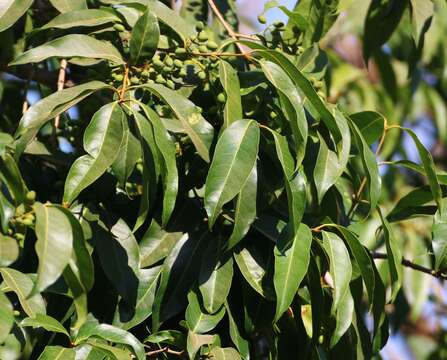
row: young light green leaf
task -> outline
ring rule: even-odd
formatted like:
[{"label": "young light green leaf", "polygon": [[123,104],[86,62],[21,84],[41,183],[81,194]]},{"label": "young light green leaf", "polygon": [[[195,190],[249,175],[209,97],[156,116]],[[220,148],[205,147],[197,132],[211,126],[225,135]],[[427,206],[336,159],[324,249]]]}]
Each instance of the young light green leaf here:
[{"label": "young light green leaf", "polygon": [[210,345],[217,341],[217,336],[215,335],[204,335],[196,334],[191,331],[188,332],[187,343],[187,350],[189,357],[189,359],[196,359],[196,355],[199,351],[201,347],[205,345]]},{"label": "young light green leaf", "polygon": [[153,84],[147,84],[139,86],[146,88],[164,101],[172,110],[181,123],[185,131],[189,136],[195,146],[198,153],[205,161],[209,162],[209,150],[213,141],[214,131],[213,127],[208,123],[198,111],[195,105],[185,97],[180,94],[161,85]]},{"label": "young light green leaf", "polygon": [[27,327],[31,327],[36,328],[41,327],[50,332],[62,333],[69,337],[69,333],[67,331],[59,321],[52,317],[47,315],[39,314],[34,317],[30,317],[26,318],[21,321],[21,326]]},{"label": "young light green leaf", "polygon": [[222,59],[219,63],[219,79],[225,92],[226,96],[226,102],[224,108],[224,121],[223,126],[224,128],[228,127],[232,123],[243,118],[242,106],[241,102],[240,85],[237,71],[227,62]]},{"label": "young light green leaf", "polygon": [[36,215],[36,232],[37,240],[35,246],[39,262],[35,287],[35,291],[41,292],[56,281],[62,273],[71,258],[73,246],[73,232],[70,221],[65,213],[56,206],[48,205],[44,205],[40,203],[35,203],[33,207]]},{"label": "young light green leaf", "polygon": [[117,155],[117,150],[121,145],[123,137],[123,122],[125,119],[125,114],[117,102],[113,102],[100,108],[94,115],[84,134],[84,148],[88,154],[77,159],[73,164],[67,176],[64,193],[64,202],[69,204],[75,200],[82,190],[89,186],[103,174],[113,163]]},{"label": "young light green leaf", "polygon": [[67,29],[75,27],[93,27],[109,23],[116,22],[120,22],[120,18],[111,11],[107,11],[99,9],[83,9],[79,10],[75,10],[63,13],[57,16],[40,28],[43,29],[56,28],[63,29]]},{"label": "young light green leaf", "polygon": [[244,186],[238,196],[235,211],[235,215],[233,231],[226,244],[226,249],[229,250],[236,246],[244,237],[248,232],[252,224],[256,218],[256,212],[257,190],[258,185],[257,170],[257,165],[255,164]]},{"label": "young light green leaf", "polygon": [[0,289],[0,343],[3,343],[6,339],[12,328],[14,324],[15,319],[14,318],[14,310],[12,305],[7,296]]},{"label": "young light green leaf", "polygon": [[412,29],[412,33],[417,47],[421,46],[423,42],[423,38],[425,33],[428,29],[433,16],[434,15],[435,5],[433,1],[427,0],[410,0],[411,8]]},{"label": "young light green leaf", "polygon": [[0,32],[4,31],[16,23],[28,9],[32,4],[34,0],[3,0],[0,4]]},{"label": "young light green leaf", "polygon": [[159,40],[160,32],[156,16],[147,8],[137,21],[134,27],[133,27],[129,44],[130,50],[130,55],[131,59],[134,64],[139,64],[151,58],[156,51]]},{"label": "young light green leaf", "polygon": [[87,7],[86,0],[50,0],[50,2],[59,12],[63,13],[75,10],[86,9]]},{"label": "young light green leaf", "polygon": [[6,236],[0,233],[0,267],[6,267],[10,265],[16,261],[19,255],[19,250],[20,252],[19,246],[17,240],[9,236]]},{"label": "young light green leaf", "polygon": [[345,292],[343,300],[341,300],[335,315],[336,325],[335,329],[332,335],[330,342],[330,347],[333,348],[339,341],[343,335],[344,335],[351,325],[353,317],[354,311],[354,302],[349,289]]},{"label": "young light green leaf", "polygon": [[233,348],[229,348],[213,347],[211,350],[210,354],[214,360],[240,360],[241,358],[240,354]]},{"label": "young light green leaf", "polygon": [[349,253],[343,241],[340,237],[333,233],[322,231],[323,237],[323,246],[329,258],[330,272],[333,280],[334,288],[334,292],[331,311],[334,316],[341,305],[342,300],[345,298],[346,294],[349,290],[349,285],[352,274],[352,267]]},{"label": "young light green leaf", "polygon": [[49,42],[29,50],[22,53],[11,62],[10,65],[17,65],[40,62],[52,57],[66,58],[70,58],[74,57],[79,58],[87,58],[108,60],[116,64],[123,64],[124,62],[118,50],[113,45],[108,42],[98,40],[88,35],[76,34],[71,34],[49,41]]},{"label": "young light green leaf", "polygon": [[59,346],[46,346],[44,350],[40,355],[38,359],[39,360],[75,360],[76,354],[75,350],[71,348],[66,348]]},{"label": "young light green leaf", "polygon": [[37,314],[45,314],[46,312],[45,303],[41,295],[37,294],[30,296],[33,290],[34,286],[33,280],[29,276],[18,271],[10,268],[1,268],[0,273],[3,279],[7,286],[9,291],[13,291],[17,296],[21,306],[25,312],[28,316],[33,317]]},{"label": "young light green leaf", "polygon": [[306,275],[310,259],[310,251],[312,240],[312,234],[310,230],[305,224],[301,224],[296,232],[290,240],[290,230],[286,229],[276,244],[274,253],[275,259],[274,283],[276,295],[276,307],[275,320],[279,320],[282,315],[288,308],[292,302],[294,297],[297,292],[301,282]]},{"label": "young light green leaf", "polygon": [[259,128],[256,122],[248,120],[238,120],[225,129],[217,143],[212,163],[206,179],[205,192],[205,208],[209,217],[209,225],[212,227],[224,204],[231,200],[241,191],[247,180],[255,163],[258,154],[259,140]]},{"label": "young light green leaf", "polygon": [[208,247],[205,253],[199,276],[199,289],[202,296],[204,308],[208,313],[213,314],[217,312],[223,305],[229,293],[232,282],[233,274],[233,261],[232,257],[227,258],[223,258],[220,249],[220,242],[214,240]]},{"label": "young light green leaf", "polygon": [[[434,217],[432,228],[432,245],[435,258],[435,269],[439,270],[445,268],[447,252],[447,212],[442,213],[438,210]],[[444,209],[447,208],[447,199],[445,198],[441,201],[445,202],[443,203]]]},{"label": "young light green leaf", "polygon": [[391,295],[391,301],[394,301],[401,287],[402,283],[403,270],[402,263],[402,255],[396,238],[395,237],[391,227],[387,220],[382,214],[378,207],[382,223],[382,229],[387,251],[387,260],[391,282],[391,286],[392,290]]},{"label": "young light green leaf", "polygon": [[225,307],[221,307],[216,313],[211,314],[207,314],[202,311],[198,296],[194,291],[190,291],[188,295],[188,306],[186,310],[185,317],[188,327],[190,331],[196,334],[200,334],[208,332],[215,328],[225,315]]}]

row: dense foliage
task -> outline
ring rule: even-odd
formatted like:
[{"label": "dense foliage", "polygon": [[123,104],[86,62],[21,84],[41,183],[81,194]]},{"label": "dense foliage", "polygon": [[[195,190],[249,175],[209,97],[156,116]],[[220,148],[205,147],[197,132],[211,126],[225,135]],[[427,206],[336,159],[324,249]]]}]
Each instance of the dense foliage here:
[{"label": "dense foliage", "polygon": [[[442,0],[376,0],[368,1],[300,0],[292,11],[280,6],[289,22],[268,24],[258,35],[238,34],[239,21],[233,0],[194,0],[172,1],[138,0],[1,0],[0,5],[0,209],[0,359],[87,359],[204,358],[220,359],[373,358],[386,345],[390,329],[417,322],[429,297],[430,281],[447,279],[447,206],[445,199],[447,146],[447,83],[445,33],[447,29],[447,4]],[[416,133],[421,121],[431,126],[421,138]],[[426,146],[428,136],[436,140],[433,156]],[[433,354],[434,359],[444,355],[441,341]],[[265,11],[279,4],[268,2]]]}]

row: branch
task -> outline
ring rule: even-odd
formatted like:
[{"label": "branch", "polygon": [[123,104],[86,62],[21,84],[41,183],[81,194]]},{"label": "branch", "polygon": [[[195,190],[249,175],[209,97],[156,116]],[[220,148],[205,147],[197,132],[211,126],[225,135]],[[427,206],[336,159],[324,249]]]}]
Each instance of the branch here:
[{"label": "branch", "polygon": [[[402,260],[402,265],[424,273],[440,279],[445,280],[447,279],[447,274],[443,273],[440,271],[436,271],[417,264],[410,261],[404,258]],[[384,253],[374,252],[370,253],[374,259],[387,259],[388,255]]]},{"label": "branch", "polygon": [[[64,89],[66,77],[67,60],[65,59],[61,59],[60,63],[60,67],[58,76],[57,85],[57,91],[60,91]],[[60,122],[60,115],[57,115],[54,120],[54,126],[56,129],[59,128]]]},{"label": "branch", "polygon": [[179,357],[184,355],[184,351],[176,351],[172,350],[167,347],[162,348],[157,350],[147,352],[146,355],[149,357],[155,357],[158,355],[163,353],[172,355],[179,356]]}]

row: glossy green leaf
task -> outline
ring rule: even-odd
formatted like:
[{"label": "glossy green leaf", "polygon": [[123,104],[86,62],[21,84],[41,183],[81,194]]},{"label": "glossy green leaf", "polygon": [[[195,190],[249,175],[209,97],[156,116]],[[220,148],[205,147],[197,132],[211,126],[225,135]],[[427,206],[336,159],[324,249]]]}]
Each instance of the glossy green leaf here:
[{"label": "glossy green leaf", "polygon": [[209,221],[210,227],[212,227],[224,204],[231,200],[241,191],[247,180],[256,161],[259,144],[259,128],[256,122],[248,120],[239,120],[230,125],[222,134],[217,143],[212,163],[206,179],[205,192],[205,208],[209,217]]},{"label": "glossy green leaf", "polygon": [[41,327],[50,332],[62,333],[69,337],[69,333],[67,331],[59,321],[52,317],[47,315],[39,314],[34,317],[29,317],[22,320],[21,325],[27,327],[31,327],[36,328]]},{"label": "glossy green leaf", "polygon": [[15,208],[5,196],[1,191],[0,193],[0,227],[3,232],[3,233],[7,233],[7,231],[9,226],[9,222],[15,213]]},{"label": "glossy green leaf", "polygon": [[25,13],[32,4],[34,0],[4,0],[0,5],[0,32],[4,31],[16,23]]},{"label": "glossy green leaf", "polygon": [[19,246],[16,240],[10,236],[6,236],[0,233],[0,267],[6,267],[10,265],[16,261],[19,255]]},{"label": "glossy green leaf", "polygon": [[228,317],[229,323],[229,331],[231,339],[234,344],[238,350],[240,354],[243,359],[250,359],[249,342],[242,337],[237,324],[230,310],[229,304],[227,302],[225,306]]},{"label": "glossy green leaf", "polygon": [[223,117],[224,115],[224,121],[223,125],[225,129],[234,122],[243,118],[240,90],[240,85],[238,76],[237,71],[227,62],[222,59],[219,63],[219,79],[225,92],[226,96],[226,104],[225,102]]},{"label": "glossy green leaf", "polygon": [[35,246],[37,255],[39,260],[35,290],[39,292],[45,289],[59,278],[71,258],[73,246],[73,232],[70,221],[64,212],[60,210],[57,206],[45,205],[37,203],[33,206],[36,216],[36,231],[37,241]]},{"label": "glossy green leaf", "polygon": [[180,121],[182,126],[195,146],[198,153],[205,161],[209,162],[209,150],[213,141],[214,131],[213,127],[208,123],[198,111],[194,104],[184,96],[161,85],[153,84],[146,84],[141,86],[152,92],[163,100],[169,106]]},{"label": "glossy green leaf", "polygon": [[353,317],[354,309],[354,302],[349,288],[345,293],[336,312],[336,326],[331,338],[330,342],[330,346],[333,347],[338,343],[343,335],[344,335],[351,325]]},{"label": "glossy green leaf", "polygon": [[338,164],[338,159],[336,153],[328,148],[325,140],[320,136],[320,141],[319,150],[314,170],[314,179],[318,196],[318,199],[320,203],[326,193],[329,189],[336,181],[339,176],[340,168]]},{"label": "glossy green leaf", "polygon": [[[446,266],[447,246],[447,216],[446,212],[442,213],[438,210],[434,217],[432,228],[432,242],[433,250],[435,258],[435,269],[440,270]],[[447,203],[446,199],[443,199],[445,209],[447,207]]]},{"label": "glossy green leaf", "polygon": [[3,343],[6,339],[12,328],[14,324],[14,317],[13,306],[9,300],[1,290],[0,292],[0,343]]},{"label": "glossy green leaf", "polygon": [[60,360],[64,359],[69,360],[75,360],[76,353],[74,349],[61,347],[62,346],[46,346],[44,350],[40,355],[38,359],[39,360]]},{"label": "glossy green leaf", "polygon": [[120,22],[120,18],[112,12],[99,9],[83,9],[79,10],[75,10],[63,13],[57,16],[40,28],[43,29],[56,28],[63,29],[67,29],[75,27],[93,27],[113,22]]},{"label": "glossy green leaf", "polygon": [[205,253],[199,276],[199,289],[202,296],[204,309],[209,313],[214,315],[223,305],[229,293],[232,282],[233,274],[233,261],[232,257],[223,257],[220,250],[219,241],[213,241],[208,247]]},{"label": "glossy green leaf", "polygon": [[69,203],[73,202],[83,190],[90,185],[96,180],[111,166],[117,155],[117,150],[121,145],[123,137],[123,123],[125,115],[119,104],[115,102],[103,106],[94,115],[84,134],[84,148],[88,154],[81,157],[76,160],[71,167],[65,184],[64,197],[64,202]]},{"label": "glossy green leaf", "polygon": [[75,34],[71,34],[49,41],[49,42],[29,50],[21,54],[10,63],[10,65],[18,65],[30,63],[37,63],[52,57],[66,58],[70,58],[74,57],[79,58],[86,58],[108,60],[116,64],[123,64],[124,62],[118,50],[111,44],[107,42],[98,40],[88,35]]},{"label": "glossy green leaf", "polygon": [[312,242],[312,234],[310,230],[305,224],[301,224],[291,239],[288,233],[291,230],[285,230],[285,236],[280,237],[275,247],[275,260],[274,283],[276,295],[276,307],[275,320],[278,320],[288,308],[292,302],[294,297],[297,292],[301,282],[306,275],[310,259],[310,250]]},{"label": "glossy green leaf", "polygon": [[220,360],[239,360],[242,358],[241,357],[237,351],[233,348],[229,348],[213,347],[211,350],[210,355],[211,355],[213,359]]},{"label": "glossy green leaf", "polygon": [[46,310],[44,301],[41,295],[37,294],[30,296],[34,287],[33,280],[29,276],[18,271],[13,269],[7,268],[1,268],[0,273],[9,291],[13,291],[17,296],[20,303],[23,309],[28,316],[33,317],[37,314],[45,314]]},{"label": "glossy green leaf", "polygon": [[86,9],[87,7],[86,0],[50,0],[50,2],[58,11],[62,13],[75,10]]},{"label": "glossy green leaf", "polygon": [[229,250],[236,246],[244,237],[248,232],[252,224],[256,218],[256,214],[257,192],[258,184],[257,165],[255,164],[244,186],[238,195],[234,217],[235,215],[233,231],[226,245],[227,250]]},{"label": "glossy green leaf", "polygon": [[385,118],[380,114],[376,112],[370,111],[364,111],[349,115],[349,118],[355,123],[364,139],[367,143],[370,146],[377,141],[379,141],[383,134],[385,129]]},{"label": "glossy green leaf", "polygon": [[25,183],[21,175],[18,165],[14,159],[10,154],[6,154],[0,158],[0,179],[6,187],[14,200],[15,204],[19,204],[24,201],[27,190]]},{"label": "glossy green leaf", "polygon": [[332,304],[332,314],[336,314],[338,309],[349,290],[349,284],[351,280],[352,272],[352,267],[349,253],[343,241],[340,237],[333,233],[322,231],[323,237],[323,246],[329,258],[330,272],[333,282],[334,288],[334,292]]},{"label": "glossy green leaf", "polygon": [[147,8],[146,10],[137,21],[133,28],[129,44],[130,50],[130,55],[131,59],[134,64],[140,64],[152,57],[157,49],[157,47],[159,40],[160,32],[156,16]]},{"label": "glossy green leaf", "polygon": [[217,312],[212,314],[208,314],[201,309],[201,307],[198,296],[194,291],[190,291],[188,295],[188,306],[186,309],[185,318],[188,325],[189,330],[196,334],[200,334],[208,332],[215,328],[225,315],[225,307],[221,307]]}]

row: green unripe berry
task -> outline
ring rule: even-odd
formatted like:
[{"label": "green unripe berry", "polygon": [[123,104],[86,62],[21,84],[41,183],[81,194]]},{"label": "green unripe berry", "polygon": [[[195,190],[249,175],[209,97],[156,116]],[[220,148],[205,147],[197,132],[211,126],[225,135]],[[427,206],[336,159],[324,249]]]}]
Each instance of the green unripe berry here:
[{"label": "green unripe berry", "polygon": [[271,111],[270,113],[270,117],[273,119],[277,118],[278,115],[277,114],[275,111]]},{"label": "green unripe berry", "polygon": [[259,15],[258,18],[258,22],[262,24],[266,24],[267,20],[265,16],[263,15]]},{"label": "green unripe berry", "polygon": [[136,85],[140,83],[140,81],[138,77],[134,76],[133,75],[130,79],[130,83],[134,85]]},{"label": "green unripe berry", "polygon": [[34,224],[34,220],[30,218],[26,218],[22,220],[22,224],[26,226],[32,226]]},{"label": "green unripe berry", "polygon": [[179,75],[179,76],[183,78],[187,76],[187,70],[184,68],[180,70]]},{"label": "green unripe berry", "polygon": [[200,45],[198,49],[200,51],[198,52],[204,53],[208,52],[208,47],[205,45]]},{"label": "green unripe berry", "polygon": [[175,83],[170,79],[169,78],[166,82],[166,86],[171,89],[174,90],[175,88]]},{"label": "green unripe berry", "polygon": [[177,48],[175,51],[175,55],[180,56],[185,55],[187,52],[188,51],[184,48]]},{"label": "green unripe berry", "polygon": [[172,66],[173,64],[173,59],[171,57],[167,56],[164,60],[164,64],[168,66]]},{"label": "green unripe berry", "polygon": [[198,31],[202,31],[204,28],[204,23],[201,21],[197,22],[195,25],[195,29]]},{"label": "green unripe berry", "polygon": [[209,37],[208,38],[208,34],[204,31],[201,31],[198,35],[198,40],[202,42],[207,41]]},{"label": "green unripe berry", "polygon": [[25,235],[20,233],[16,233],[15,232],[14,237],[16,240],[21,241],[25,239]]},{"label": "green unripe berry", "polygon": [[171,72],[172,72],[173,68],[170,66],[164,66],[162,70],[162,72],[167,74]]},{"label": "green unripe berry", "polygon": [[144,70],[141,72],[141,76],[145,77],[149,77],[150,75],[150,74],[149,70]]},{"label": "green unripe berry", "polygon": [[173,63],[173,65],[177,68],[182,68],[183,66],[183,62],[181,60],[175,59]]},{"label": "green unripe berry", "polygon": [[201,80],[205,80],[207,76],[205,72],[206,71],[199,71],[197,74],[198,78]]},{"label": "green unripe berry", "polygon": [[217,43],[213,41],[208,41],[206,45],[209,50],[216,50],[218,47]]},{"label": "green unripe berry", "polygon": [[159,84],[164,84],[166,83],[166,79],[160,74],[159,73],[156,77],[155,82]]},{"label": "green unripe berry", "polygon": [[121,32],[125,31],[125,27],[121,24],[115,24],[113,27],[116,31]]},{"label": "green unripe berry", "polygon": [[123,76],[122,74],[115,74],[112,76],[115,81],[122,82],[124,77]]},{"label": "green unripe berry", "polygon": [[153,64],[156,68],[160,69],[164,66],[163,62],[159,59],[155,59],[153,62]]},{"label": "green unripe berry", "polygon": [[26,195],[26,199],[28,203],[33,204],[35,202],[36,198],[36,192],[34,191],[28,191]]},{"label": "green unripe berry", "polygon": [[225,103],[226,99],[226,94],[222,92],[220,93],[219,93],[217,97],[217,101],[220,103]]},{"label": "green unripe berry", "polygon": [[152,79],[148,79],[147,82],[149,84],[153,84],[156,82]]}]

